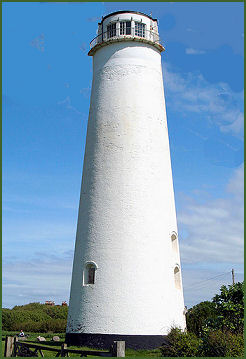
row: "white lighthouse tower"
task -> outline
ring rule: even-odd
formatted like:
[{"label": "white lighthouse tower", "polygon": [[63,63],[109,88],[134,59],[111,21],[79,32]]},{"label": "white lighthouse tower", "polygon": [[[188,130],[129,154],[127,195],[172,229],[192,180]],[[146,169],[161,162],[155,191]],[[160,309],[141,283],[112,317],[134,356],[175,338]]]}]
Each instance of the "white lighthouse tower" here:
[{"label": "white lighthouse tower", "polygon": [[66,338],[66,343],[98,347],[108,347],[115,340],[126,340],[126,347],[139,348],[150,348],[157,347],[163,343],[163,338],[173,326],[185,329],[184,305],[175,207],[161,63],[161,53],[164,49],[159,40],[157,21],[150,16],[134,11],[118,11],[103,17],[98,29],[98,36],[92,41],[89,56],[93,56],[93,78],[79,211]]}]

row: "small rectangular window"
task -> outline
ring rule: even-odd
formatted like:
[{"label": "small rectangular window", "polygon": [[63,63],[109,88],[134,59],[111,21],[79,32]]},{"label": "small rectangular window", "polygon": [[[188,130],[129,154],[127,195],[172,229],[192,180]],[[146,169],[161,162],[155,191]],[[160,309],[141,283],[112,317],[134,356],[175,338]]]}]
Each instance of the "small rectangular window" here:
[{"label": "small rectangular window", "polygon": [[112,24],[107,25],[107,38],[111,38],[115,36],[116,36],[116,23],[112,23]]},{"label": "small rectangular window", "polygon": [[145,24],[139,22],[135,22],[135,36],[144,37],[145,37]]},{"label": "small rectangular window", "polygon": [[96,266],[94,264],[88,263],[90,264],[87,264],[84,271],[84,275],[83,284],[86,285],[91,284],[95,284],[95,276]]},{"label": "small rectangular window", "polygon": [[94,284],[95,282],[95,268],[90,268],[88,274],[88,284]]},{"label": "small rectangular window", "polygon": [[124,22],[120,22],[120,35],[131,35],[131,23],[130,21],[126,21]]}]

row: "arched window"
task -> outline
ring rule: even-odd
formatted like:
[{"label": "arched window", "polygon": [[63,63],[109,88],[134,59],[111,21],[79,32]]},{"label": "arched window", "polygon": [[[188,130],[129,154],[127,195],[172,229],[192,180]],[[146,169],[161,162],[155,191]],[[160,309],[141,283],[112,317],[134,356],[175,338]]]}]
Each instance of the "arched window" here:
[{"label": "arched window", "polygon": [[83,285],[95,284],[95,275],[97,267],[95,263],[91,262],[87,262],[85,268],[83,275]]},{"label": "arched window", "polygon": [[177,234],[176,232],[172,232],[171,236],[172,246],[172,247],[175,252],[178,252],[178,242],[177,244],[178,239]]},{"label": "arched window", "polygon": [[175,286],[177,289],[181,289],[181,281],[180,270],[179,265],[176,265],[174,269],[174,274]]}]

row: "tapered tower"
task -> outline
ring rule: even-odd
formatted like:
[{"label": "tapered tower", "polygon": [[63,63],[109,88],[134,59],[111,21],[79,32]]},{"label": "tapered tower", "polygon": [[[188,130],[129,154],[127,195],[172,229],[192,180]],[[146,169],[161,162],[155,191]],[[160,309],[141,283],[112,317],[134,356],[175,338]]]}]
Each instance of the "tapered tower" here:
[{"label": "tapered tower", "polygon": [[89,56],[93,56],[93,78],[79,211],[66,338],[68,344],[78,344],[96,347],[107,347],[115,340],[126,340],[126,347],[141,348],[152,348],[162,344],[163,338],[173,326],[185,328],[184,305],[175,207],[163,83],[161,60],[161,53],[164,49],[159,38],[157,20],[142,13],[131,11],[119,11],[105,16],[99,24],[97,37],[92,41]]}]

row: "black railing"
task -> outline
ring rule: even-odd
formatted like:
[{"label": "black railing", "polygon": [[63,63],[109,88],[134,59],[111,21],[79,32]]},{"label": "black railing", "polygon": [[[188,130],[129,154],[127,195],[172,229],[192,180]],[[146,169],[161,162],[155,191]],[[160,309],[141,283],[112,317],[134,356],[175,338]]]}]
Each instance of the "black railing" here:
[{"label": "black railing", "polygon": [[97,45],[110,40],[123,39],[141,39],[149,41],[159,45],[163,46],[160,39],[159,34],[151,30],[147,30],[143,29],[142,31],[137,30],[137,28],[135,32],[135,28],[136,27],[132,28],[123,29],[124,31],[121,29],[111,29],[100,34],[96,37],[90,42],[90,49]]}]

